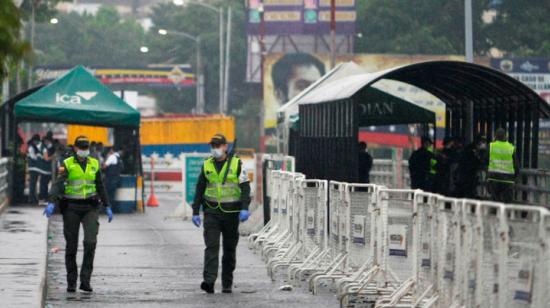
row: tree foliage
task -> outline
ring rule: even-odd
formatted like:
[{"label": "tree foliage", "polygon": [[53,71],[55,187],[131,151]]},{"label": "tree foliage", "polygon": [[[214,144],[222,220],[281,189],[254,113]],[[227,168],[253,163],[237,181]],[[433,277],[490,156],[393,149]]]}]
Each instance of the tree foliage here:
[{"label": "tree foliage", "polygon": [[18,61],[22,59],[26,53],[28,53],[30,46],[22,40],[20,33],[21,28],[20,13],[19,9],[14,4],[11,0],[0,0],[0,81],[6,76],[8,68],[15,65]]},{"label": "tree foliage", "polygon": [[[206,111],[212,113],[218,112],[219,90],[219,32],[218,13],[198,5],[190,4],[184,7],[178,7],[171,3],[157,5],[150,16],[154,26],[148,38],[148,43],[151,47],[150,60],[154,63],[190,63],[196,66],[196,46],[192,40],[178,35],[168,35],[164,36],[158,35],[158,29],[164,29],[175,32],[184,32],[194,36],[200,36],[203,70],[205,74],[205,89]],[[245,15],[244,1],[238,0],[210,2],[214,7],[223,7],[227,13],[227,7],[231,6],[233,15],[232,20],[232,27],[229,100],[229,109],[239,108],[246,102],[247,86],[245,82],[246,58]],[[188,113],[194,104],[194,95],[186,95],[181,97],[185,102]]]},{"label": "tree foliage", "polygon": [[497,13],[493,22],[486,26],[486,33],[493,46],[510,55],[523,56],[537,56],[550,57],[550,18],[547,16],[550,11],[550,1],[509,0],[507,1],[500,1],[499,5],[495,7]]},{"label": "tree foliage", "polygon": [[37,34],[35,42],[35,49],[37,49],[38,59],[37,64],[44,65],[74,66],[78,64],[94,66],[121,66],[142,65],[147,63],[139,49],[144,39],[144,30],[134,19],[121,18],[115,9],[107,6],[102,6],[95,16],[87,14],[81,15],[76,13],[64,14],[58,14],[59,23],[54,25],[49,23],[39,24],[37,28]]},{"label": "tree foliage", "polygon": [[[357,5],[358,16],[357,28],[362,37],[356,38],[355,53],[387,53],[410,54],[464,54],[464,0],[435,0],[413,1],[389,0],[358,0]],[[482,35],[478,35],[482,28],[482,17],[484,9],[488,6],[488,1],[482,0],[473,2],[473,28],[475,35],[474,48],[478,54],[486,51],[488,47],[486,41]]]}]

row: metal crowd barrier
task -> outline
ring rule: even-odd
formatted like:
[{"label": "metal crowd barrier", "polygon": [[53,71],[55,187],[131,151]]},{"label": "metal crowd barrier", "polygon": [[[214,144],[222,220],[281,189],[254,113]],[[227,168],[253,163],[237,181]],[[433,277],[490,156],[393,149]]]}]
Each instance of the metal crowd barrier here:
[{"label": "metal crowd barrier", "polygon": [[8,181],[9,183],[8,176],[8,159],[6,158],[0,158],[0,208],[6,202],[8,202]]},{"label": "metal crowd barrier", "polygon": [[262,255],[268,265],[268,273],[275,281],[278,274],[296,287],[307,287],[314,293],[334,291],[343,307],[509,307],[516,308],[547,307],[550,300],[550,211],[542,207],[511,205],[475,200],[449,198],[416,190],[393,189],[371,184],[358,184],[306,179],[303,174],[284,171],[273,171],[268,174],[272,199],[271,220],[263,229],[249,237],[249,246]]}]

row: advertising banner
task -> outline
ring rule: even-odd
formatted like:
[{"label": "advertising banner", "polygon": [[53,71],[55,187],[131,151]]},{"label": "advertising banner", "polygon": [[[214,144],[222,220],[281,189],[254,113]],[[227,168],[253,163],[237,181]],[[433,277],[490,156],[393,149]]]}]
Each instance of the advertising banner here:
[{"label": "advertising banner", "polygon": [[[550,104],[550,58],[517,57],[511,58],[491,58],[491,67],[507,74],[523,83],[539,94],[539,96]],[[539,129],[539,168],[550,168],[550,121],[541,119]]]},{"label": "advertising banner", "polygon": [[490,63],[492,68],[499,70],[511,76],[525,84],[535,91],[545,100],[550,103],[550,59],[546,58],[513,57],[515,58],[492,58]]},{"label": "advertising banner", "polygon": [[[190,87],[195,86],[194,74],[190,65],[174,65],[176,66],[150,68],[152,67],[120,68],[115,67],[103,68],[87,68],[92,74],[104,84],[114,85],[118,84],[127,85],[143,85],[159,87]],[[72,68],[54,67],[36,67],[35,74],[37,78],[37,83],[42,83],[51,81],[61,76]]]},{"label": "advertising banner", "polygon": [[[264,14],[264,23],[263,27],[265,35],[281,35],[300,34],[307,35],[326,34],[330,33],[330,0],[248,0],[247,12],[248,16],[247,29],[247,35],[259,35],[262,21],[261,13],[262,7]],[[335,17],[336,21],[336,31],[340,34],[355,34],[355,23],[356,19],[355,0],[337,0]]]},{"label": "advertising banner", "polygon": [[[276,126],[277,121],[276,114],[278,108],[305,89],[330,70],[330,55],[326,54],[284,53],[269,54],[265,60],[264,87],[264,126],[268,135],[272,134]],[[352,61],[358,64],[368,73],[375,72],[394,67],[421,62],[440,60],[450,60],[463,61],[465,57],[456,55],[400,55],[378,54],[358,54],[356,55],[343,55],[337,56],[337,63]],[[382,90],[390,92],[394,95],[412,102],[435,112],[437,116],[437,126],[441,128],[445,126],[445,105],[432,95],[413,86],[398,82],[384,81],[377,83],[376,87]],[[478,64],[488,65],[488,61]]]}]

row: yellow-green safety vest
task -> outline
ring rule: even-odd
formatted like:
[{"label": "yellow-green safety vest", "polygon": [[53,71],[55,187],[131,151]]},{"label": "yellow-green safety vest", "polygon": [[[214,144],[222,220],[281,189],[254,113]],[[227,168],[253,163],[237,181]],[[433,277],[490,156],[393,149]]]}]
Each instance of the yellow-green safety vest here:
[{"label": "yellow-green safety vest", "polygon": [[80,199],[84,200],[97,195],[95,182],[97,173],[99,170],[99,162],[95,158],[89,157],[87,159],[86,170],[82,170],[81,166],[74,156],[65,159],[63,163],[68,174],[65,184],[64,197],[70,199]]},{"label": "yellow-green safety vest", "polygon": [[241,193],[239,185],[239,179],[238,168],[241,160],[237,157],[232,157],[225,183],[223,183],[223,178],[228,167],[228,161],[225,162],[219,174],[215,166],[214,158],[210,158],[205,161],[203,167],[205,177],[207,181],[207,185],[204,196],[207,206],[212,209],[218,209],[223,212],[229,213],[241,211],[239,210],[228,210],[223,208],[222,203],[232,203],[240,201]]},{"label": "yellow-green safety vest", "polygon": [[430,173],[431,175],[435,175],[437,173],[436,168],[437,164],[437,160],[435,158],[434,148],[430,147],[427,149],[430,153],[434,154],[434,158],[431,158],[430,161]]},{"label": "yellow-green safety vest", "polygon": [[513,179],[515,174],[513,155],[516,148],[510,143],[505,141],[495,141],[490,144],[489,155],[489,163],[488,170],[489,174],[488,176],[489,180],[496,181],[511,183],[514,183]]}]

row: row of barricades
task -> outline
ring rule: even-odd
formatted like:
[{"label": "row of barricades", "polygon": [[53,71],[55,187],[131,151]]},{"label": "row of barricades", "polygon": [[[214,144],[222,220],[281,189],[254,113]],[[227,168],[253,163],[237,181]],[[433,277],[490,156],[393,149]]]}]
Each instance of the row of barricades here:
[{"label": "row of barricades", "polygon": [[268,273],[273,279],[282,274],[288,282],[297,287],[306,284],[314,294],[326,289],[336,292],[342,307],[550,307],[550,211],[540,207],[511,205],[473,200],[447,198],[417,190],[388,189],[382,186],[306,179],[304,174],[273,170],[270,175],[271,195],[271,220],[258,232],[249,237],[249,246],[262,254],[268,266]]}]

